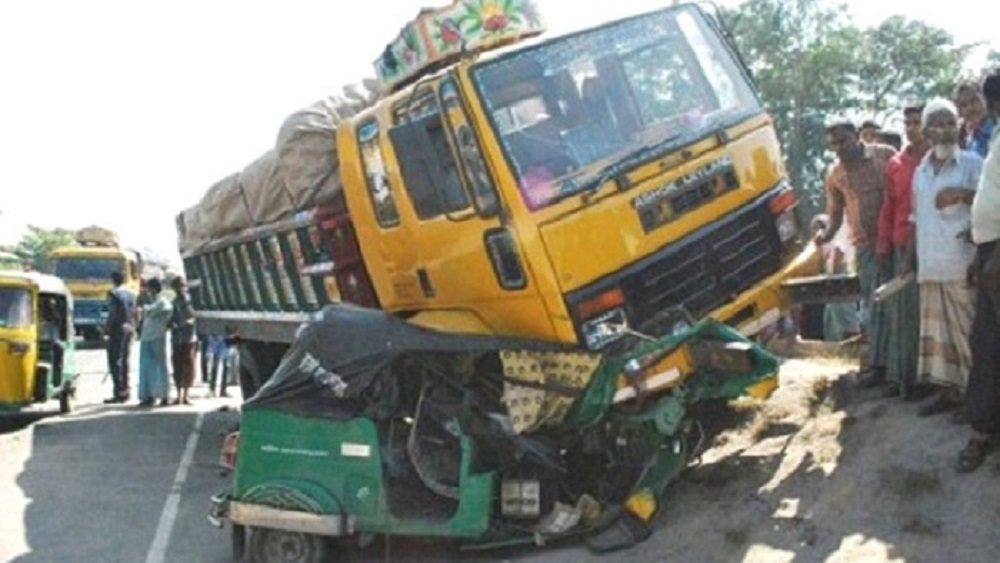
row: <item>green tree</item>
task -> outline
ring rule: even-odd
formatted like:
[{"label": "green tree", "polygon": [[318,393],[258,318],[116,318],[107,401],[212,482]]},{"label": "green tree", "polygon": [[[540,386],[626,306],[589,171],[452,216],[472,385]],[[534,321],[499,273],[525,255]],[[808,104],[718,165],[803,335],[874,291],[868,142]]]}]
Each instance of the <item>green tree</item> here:
[{"label": "green tree", "polygon": [[50,266],[49,255],[55,248],[75,243],[74,231],[60,228],[50,229],[29,225],[27,231],[15,247],[15,252],[31,264],[34,269],[41,271],[48,271]]},{"label": "green tree", "polygon": [[996,50],[991,50],[987,56],[987,60],[986,64],[988,69],[993,69],[997,68],[1000,69],[1000,51]]},{"label": "green tree", "polygon": [[799,189],[803,215],[812,215],[824,205],[823,174],[832,159],[826,150],[825,125],[833,116],[886,118],[906,101],[947,93],[961,71],[962,65],[972,46],[956,46],[950,33],[925,23],[895,16],[870,29],[861,29],[848,19],[844,7],[824,0],[746,0],[743,4],[723,12],[745,61],[754,75],[767,108],[774,118],[785,156],[789,180]]},{"label": "green tree", "polygon": [[973,45],[955,46],[953,37],[946,31],[920,21],[906,19],[902,16],[892,16],[877,26],[864,30],[861,62],[858,72],[858,96],[864,111],[878,118],[897,111],[908,100],[927,100],[934,96],[948,96]]},{"label": "green tree", "polygon": [[856,45],[860,42],[860,35],[844,17],[842,8],[828,5],[821,0],[749,0],[724,16],[731,23],[733,34],[747,64],[753,73],[767,108],[773,117],[786,158],[786,166],[789,178],[805,197],[806,212],[814,211],[822,205],[821,173],[824,166],[825,142],[825,124],[829,116],[856,104],[852,98],[854,71],[858,66]]}]

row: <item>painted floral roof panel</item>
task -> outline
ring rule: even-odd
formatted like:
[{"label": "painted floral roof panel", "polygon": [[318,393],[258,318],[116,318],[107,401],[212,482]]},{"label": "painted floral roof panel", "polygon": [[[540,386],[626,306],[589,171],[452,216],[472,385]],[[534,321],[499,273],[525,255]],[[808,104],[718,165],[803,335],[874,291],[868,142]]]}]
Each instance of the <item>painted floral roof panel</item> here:
[{"label": "painted floral roof panel", "polygon": [[383,91],[389,91],[416,78],[425,71],[453,62],[464,52],[490,49],[541,34],[545,29],[534,0],[457,0],[449,6],[438,9],[425,9],[402,29],[398,37],[389,44],[374,64]]}]

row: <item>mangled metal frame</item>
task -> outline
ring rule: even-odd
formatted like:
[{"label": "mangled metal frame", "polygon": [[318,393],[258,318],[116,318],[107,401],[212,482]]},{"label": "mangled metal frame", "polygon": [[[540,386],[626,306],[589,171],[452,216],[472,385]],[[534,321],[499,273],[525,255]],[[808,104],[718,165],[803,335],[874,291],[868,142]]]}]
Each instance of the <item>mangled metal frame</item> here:
[{"label": "mangled metal frame", "polygon": [[[776,385],[777,360],[723,324],[708,319],[670,336],[625,339],[614,352],[596,353],[529,339],[444,333],[420,327],[380,311],[337,304],[303,329],[296,343],[271,379],[245,404],[233,492],[217,499],[214,516],[228,516],[239,526],[238,514],[227,511],[227,503],[254,504],[287,511],[292,521],[306,513],[351,521],[350,532],[454,537],[482,547],[537,542],[586,531],[600,532],[625,517],[647,523],[658,508],[665,486],[681,472],[703,436],[687,410],[695,402],[749,395],[766,396]],[[400,514],[393,479],[411,472],[431,494],[422,496],[424,505],[439,501],[444,513],[429,517]],[[672,373],[673,381],[647,384],[664,370]],[[403,427],[405,438],[394,440],[397,427]]]}]

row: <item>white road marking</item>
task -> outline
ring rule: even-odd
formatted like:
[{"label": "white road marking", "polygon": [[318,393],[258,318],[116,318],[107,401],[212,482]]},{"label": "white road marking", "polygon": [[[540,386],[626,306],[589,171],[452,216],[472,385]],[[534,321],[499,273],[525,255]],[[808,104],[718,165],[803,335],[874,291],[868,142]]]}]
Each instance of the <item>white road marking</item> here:
[{"label": "white road marking", "polygon": [[192,464],[194,455],[204,418],[204,412],[198,412],[192,431],[189,436],[174,480],[162,511],[153,541],[147,554],[146,563],[163,563],[170,538],[178,513],[182,487],[187,477],[188,470]]}]

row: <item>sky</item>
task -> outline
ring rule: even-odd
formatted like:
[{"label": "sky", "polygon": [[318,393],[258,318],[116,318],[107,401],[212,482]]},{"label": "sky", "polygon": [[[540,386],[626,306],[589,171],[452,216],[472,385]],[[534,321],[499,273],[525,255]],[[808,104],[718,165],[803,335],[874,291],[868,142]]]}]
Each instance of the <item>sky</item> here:
[{"label": "sky", "polygon": [[[287,115],[372,74],[372,63],[387,43],[422,7],[444,6],[449,0],[270,0],[174,0],[170,2],[141,2],[133,0],[10,0],[0,5],[0,244],[15,244],[28,224],[75,229],[95,223],[118,231],[124,244],[176,256],[175,214],[197,202],[209,185],[244,166],[272,147],[279,127]],[[987,41],[995,27],[990,18],[969,16],[983,11],[973,0],[952,0],[944,11],[940,4],[893,0],[846,0],[846,10],[858,25],[873,25],[896,12],[946,28],[961,43]],[[537,0],[551,35],[670,4],[670,0],[618,0],[600,3],[571,0]],[[736,5],[739,0],[722,0],[719,4]]]}]

